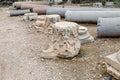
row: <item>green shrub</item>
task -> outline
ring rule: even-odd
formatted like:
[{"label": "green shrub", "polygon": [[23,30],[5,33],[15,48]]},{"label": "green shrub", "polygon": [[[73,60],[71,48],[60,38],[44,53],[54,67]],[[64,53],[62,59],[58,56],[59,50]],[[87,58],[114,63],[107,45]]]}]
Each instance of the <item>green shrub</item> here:
[{"label": "green shrub", "polygon": [[116,7],[120,7],[120,0],[114,0],[115,5]]},{"label": "green shrub", "polygon": [[105,6],[106,0],[101,0],[103,6],[104,4]]}]

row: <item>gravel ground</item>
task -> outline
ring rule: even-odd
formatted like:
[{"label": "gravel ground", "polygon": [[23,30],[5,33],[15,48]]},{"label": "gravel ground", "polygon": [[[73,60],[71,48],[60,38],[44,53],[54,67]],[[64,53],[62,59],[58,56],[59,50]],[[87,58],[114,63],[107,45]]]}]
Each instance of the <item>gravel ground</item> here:
[{"label": "gravel ground", "polygon": [[0,80],[103,80],[102,72],[103,74],[104,72],[104,71],[101,67],[101,62],[104,62],[104,56],[111,54],[118,51],[120,48],[120,38],[112,38],[114,39],[108,38],[103,38],[101,39],[96,37],[96,24],[87,24],[80,23],[80,25],[86,26],[89,30],[90,33],[95,37],[95,41],[92,43],[85,44],[81,46],[82,51],[83,49],[84,55],[83,57],[78,56],[74,58],[70,59],[59,59],[55,60],[41,59],[39,55],[40,51],[46,48],[48,43],[50,39],[47,38],[47,36],[36,32],[33,33],[28,31],[30,30],[27,28],[35,22],[27,22],[23,21],[21,16],[15,17],[8,17],[7,13],[7,9],[0,9]]}]

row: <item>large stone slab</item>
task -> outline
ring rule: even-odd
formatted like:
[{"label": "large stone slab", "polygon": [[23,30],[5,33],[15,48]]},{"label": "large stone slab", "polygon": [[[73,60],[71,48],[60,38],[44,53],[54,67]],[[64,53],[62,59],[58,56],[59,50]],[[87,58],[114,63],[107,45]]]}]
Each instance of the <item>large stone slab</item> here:
[{"label": "large stone slab", "polygon": [[117,54],[119,53],[115,53],[111,55],[105,57],[105,59],[108,65],[112,66],[113,68],[119,71],[120,71],[120,63],[117,58]]},{"label": "large stone slab", "polygon": [[120,80],[120,71],[118,71],[112,67],[108,65],[107,68],[107,73],[108,73],[118,80]]}]

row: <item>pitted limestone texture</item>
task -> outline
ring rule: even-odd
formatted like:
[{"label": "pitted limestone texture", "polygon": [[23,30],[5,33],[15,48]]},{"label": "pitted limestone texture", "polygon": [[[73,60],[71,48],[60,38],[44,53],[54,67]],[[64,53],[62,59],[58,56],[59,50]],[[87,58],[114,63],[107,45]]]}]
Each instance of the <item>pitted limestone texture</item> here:
[{"label": "pitted limestone texture", "polygon": [[79,52],[81,44],[81,43],[78,38],[78,34],[79,26],[77,23],[71,22],[56,22],[52,27],[52,36],[53,34],[52,39],[52,41],[50,43],[48,48],[44,50],[40,53],[41,55],[41,57],[46,58],[56,58],[58,57],[67,58],[76,56]]},{"label": "pitted limestone texture", "polygon": [[41,31],[45,33],[49,33],[48,34],[50,33],[51,35],[52,31],[52,25],[56,23],[56,22],[60,22],[61,21],[61,17],[58,15],[41,15],[40,17],[39,15],[35,24],[35,27],[39,29]]},{"label": "pitted limestone texture", "polygon": [[38,16],[38,14],[36,13],[26,13],[25,15],[24,13],[23,20],[27,21],[28,20],[32,21],[30,20],[36,20]]}]

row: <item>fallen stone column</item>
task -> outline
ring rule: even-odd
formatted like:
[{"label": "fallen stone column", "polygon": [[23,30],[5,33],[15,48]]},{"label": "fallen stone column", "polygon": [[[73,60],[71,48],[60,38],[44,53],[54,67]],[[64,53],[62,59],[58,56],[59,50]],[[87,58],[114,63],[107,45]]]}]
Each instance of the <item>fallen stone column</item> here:
[{"label": "fallen stone column", "polygon": [[52,41],[50,43],[48,48],[44,50],[40,53],[41,57],[46,58],[56,58],[58,57],[67,58],[76,56],[79,52],[80,48],[80,42],[78,38],[78,31],[79,25],[75,23],[71,22],[57,22],[53,25],[52,30],[53,28],[53,32],[52,35],[53,33]]},{"label": "fallen stone column", "polygon": [[48,6],[46,5],[38,5],[40,6],[36,6],[33,8],[33,12],[35,12],[41,15],[44,14],[45,15],[46,14],[46,10]]},{"label": "fallen stone column", "polygon": [[25,4],[29,4],[34,5],[32,4],[39,5],[47,5],[49,3],[45,1],[23,1],[21,2],[15,2],[13,3],[13,7],[19,9],[21,8],[21,5]]},{"label": "fallen stone column", "polygon": [[33,8],[38,5],[32,4],[21,4],[21,9],[31,9],[29,10],[33,11]]},{"label": "fallen stone column", "polygon": [[10,16],[15,16],[24,15],[26,13],[30,13],[30,10],[28,9],[26,10],[11,10],[10,12]]},{"label": "fallen stone column", "polygon": [[65,15],[65,20],[70,21],[83,22],[91,22],[96,23],[99,17],[107,18],[112,17],[120,17],[120,11],[67,11]]},{"label": "fallen stone column", "polygon": [[[120,18],[118,17],[114,18],[100,18],[98,19],[97,30],[98,37],[120,37]],[[117,12],[116,15],[117,17]]]},{"label": "fallen stone column", "polygon": [[[55,8],[51,7],[53,8],[47,8],[46,14],[57,14],[63,17],[65,16],[66,11],[70,10],[71,11],[120,11],[120,9],[118,8],[95,8],[89,7],[91,8],[87,7],[81,8],[76,7],[78,8]],[[89,13],[88,12],[88,14],[89,14]],[[79,13],[79,15],[80,15],[80,14]]]},{"label": "fallen stone column", "polygon": [[36,20],[38,16],[37,13],[26,13],[25,15],[24,13],[23,20],[27,21],[28,20],[32,21],[30,20]]}]

